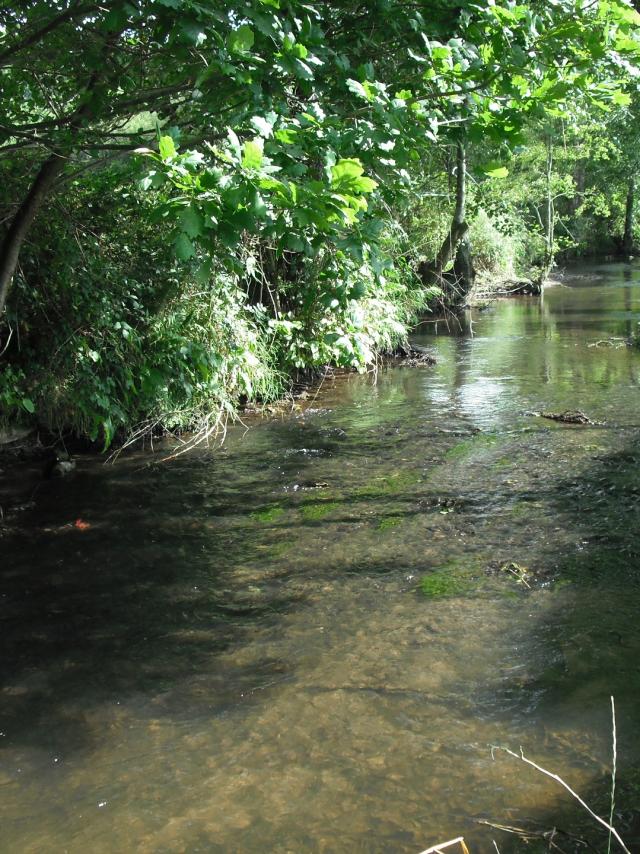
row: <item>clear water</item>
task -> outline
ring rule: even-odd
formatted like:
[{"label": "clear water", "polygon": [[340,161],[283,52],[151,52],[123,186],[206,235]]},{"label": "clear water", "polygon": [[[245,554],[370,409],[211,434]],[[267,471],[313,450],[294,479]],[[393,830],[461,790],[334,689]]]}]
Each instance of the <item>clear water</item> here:
[{"label": "clear water", "polygon": [[[438,357],[436,368],[394,368],[373,376],[328,379],[314,399],[280,419],[232,430],[223,451],[195,453],[162,465],[139,453],[108,468],[93,460],[81,461],[75,477],[41,486],[35,511],[21,516],[19,529],[1,539],[0,850],[10,852],[414,852],[463,833],[476,852],[539,850],[478,820],[588,835],[596,850],[606,850],[606,840],[557,785],[490,746],[509,745],[562,775],[602,812],[608,812],[612,693],[617,705],[619,776],[616,822],[632,850],[640,848],[637,795],[640,790],[640,478],[640,351],[595,343],[629,335],[640,320],[640,268],[611,265],[585,268],[542,297],[504,301],[467,317],[464,330],[426,323],[417,339]],[[598,425],[564,426],[526,413],[583,409]],[[529,588],[498,567],[510,562],[529,569]],[[562,850],[579,850],[566,836]]]}]

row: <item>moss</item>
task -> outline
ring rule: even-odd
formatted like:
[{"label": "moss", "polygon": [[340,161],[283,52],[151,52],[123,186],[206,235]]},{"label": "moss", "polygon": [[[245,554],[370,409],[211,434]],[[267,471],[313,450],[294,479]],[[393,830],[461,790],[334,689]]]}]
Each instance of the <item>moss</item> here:
[{"label": "moss", "polygon": [[262,510],[256,511],[251,514],[251,518],[262,523],[268,523],[276,521],[283,516],[285,512],[284,508],[278,505],[273,505]]},{"label": "moss", "polygon": [[477,449],[493,446],[499,442],[499,436],[491,433],[480,433],[473,437],[462,441],[458,443],[446,452],[445,457],[449,460],[454,460],[466,457],[472,453]]},{"label": "moss", "polygon": [[378,476],[355,490],[351,494],[355,499],[379,496],[384,495],[393,495],[405,491],[422,480],[422,474],[418,471],[407,469],[385,476]]},{"label": "moss", "polygon": [[422,577],[420,584],[420,591],[429,598],[452,596],[461,596],[486,585],[487,581],[485,570],[487,559],[480,555],[474,555],[454,558],[432,572]]},{"label": "moss", "polygon": [[400,491],[415,484],[421,480],[421,473],[413,469],[408,469],[399,472],[386,478],[385,483],[386,491],[395,492]]},{"label": "moss", "polygon": [[453,571],[445,569],[441,569],[427,575],[422,578],[420,584],[420,589],[423,594],[431,598],[451,596],[459,596],[469,592],[473,587],[471,573],[462,573],[458,571]]},{"label": "moss", "polygon": [[510,513],[512,518],[516,519],[520,518],[527,517],[531,514],[532,506],[531,502],[521,501],[517,501],[512,505]]},{"label": "moss", "polygon": [[514,459],[511,457],[502,457],[492,462],[492,469],[497,470],[505,469],[514,465]]},{"label": "moss", "polygon": [[377,530],[381,531],[393,528],[403,523],[403,518],[398,516],[389,516],[380,520],[377,526]]},{"label": "moss", "polygon": [[322,519],[340,507],[339,503],[334,501],[323,501],[304,504],[301,508],[301,512],[304,519],[311,521]]},{"label": "moss", "polygon": [[270,543],[269,542],[257,544],[256,543],[255,548],[258,554],[265,553],[265,557],[271,559],[279,557],[284,555],[290,551],[293,545],[292,541],[286,540],[281,540],[281,541]]}]

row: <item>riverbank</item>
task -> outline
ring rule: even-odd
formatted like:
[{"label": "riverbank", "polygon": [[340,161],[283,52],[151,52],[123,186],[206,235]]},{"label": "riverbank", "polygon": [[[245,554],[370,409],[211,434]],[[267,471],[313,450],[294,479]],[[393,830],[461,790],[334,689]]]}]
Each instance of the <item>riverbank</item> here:
[{"label": "riverbank", "polygon": [[[204,437],[187,433],[181,436],[161,432],[154,435],[142,435],[132,442],[123,442],[108,454],[100,445],[74,436],[62,436],[23,427],[6,428],[0,436],[0,536],[7,533],[22,514],[35,508],[41,486],[52,477],[74,475],[77,464],[82,468],[84,463],[115,462],[122,454],[147,452],[153,455],[158,463],[196,449],[220,446],[224,441],[224,432]],[[231,420],[231,425],[240,424],[254,429],[267,419],[284,419],[294,417],[312,408],[326,385],[356,372],[327,366],[322,370],[299,373],[292,383],[287,397],[261,404],[246,404]],[[430,348],[406,343],[379,360],[379,365],[372,374],[395,367],[412,368],[431,367],[436,363]],[[56,455],[61,452],[74,461],[71,467],[54,472]]]},{"label": "riverbank", "polygon": [[542,281],[524,276],[502,276],[479,274],[466,302],[466,307],[476,307],[484,305],[496,299],[520,296],[540,296],[546,288],[562,285],[563,276],[560,272],[552,273]]}]

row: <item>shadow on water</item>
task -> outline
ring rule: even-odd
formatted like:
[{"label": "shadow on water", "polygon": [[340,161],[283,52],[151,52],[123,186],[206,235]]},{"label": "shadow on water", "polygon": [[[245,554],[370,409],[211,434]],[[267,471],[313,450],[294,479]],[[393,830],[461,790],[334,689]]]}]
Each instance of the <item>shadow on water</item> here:
[{"label": "shadow on water", "polygon": [[[199,674],[210,671],[214,657],[237,644],[255,626],[272,624],[280,613],[300,604],[301,595],[288,593],[282,584],[258,598],[228,581],[228,568],[242,564],[261,565],[278,549],[274,540],[246,536],[249,525],[229,530],[216,525],[219,514],[239,514],[239,520],[264,504],[257,479],[252,499],[245,494],[208,495],[215,478],[203,484],[157,470],[143,474],[112,475],[94,471],[70,481],[43,486],[34,532],[20,531],[3,540],[2,595],[2,726],[8,744],[62,741],[65,750],[86,746],[85,713],[102,703],[122,703],[132,694],[151,712],[175,715],[220,712],[237,699],[240,685],[255,685],[287,674],[285,662],[265,659],[210,681],[206,691],[198,683]],[[273,576],[286,575],[286,569],[271,566]],[[73,525],[77,518],[91,527],[84,530]]]},{"label": "shadow on water", "polygon": [[[357,445],[343,441],[343,431],[306,424],[271,429],[273,447],[241,450],[241,461],[221,455],[139,470],[134,461],[106,471],[95,466],[69,480],[44,483],[38,491],[38,510],[22,519],[25,526],[2,540],[4,559],[0,570],[3,650],[0,667],[3,688],[0,730],[6,735],[2,746],[59,747],[66,753],[91,746],[96,732],[87,717],[103,704],[121,704],[134,696],[140,714],[166,714],[176,718],[223,713],[258,686],[292,676],[292,663],[266,657],[243,666],[226,663],[215,672],[215,659],[260,630],[273,630],[281,613],[305,606],[305,587],[287,583],[302,569],[286,555],[292,547],[291,513],[307,528],[322,527],[328,504],[348,523],[354,519],[345,496],[321,499],[313,489],[305,490],[305,472],[335,454],[358,458],[378,453],[378,435],[357,436]],[[369,490],[367,501],[376,502],[376,492]]]},{"label": "shadow on water", "polygon": [[[549,666],[518,689],[537,698],[537,715],[544,720],[564,719],[572,721],[575,742],[572,746],[580,754],[580,717],[583,721],[583,736],[601,737],[595,752],[584,742],[582,763],[592,768],[593,782],[578,792],[599,815],[608,820],[610,810],[612,730],[610,696],[615,696],[618,745],[615,826],[632,852],[640,849],[640,736],[637,725],[637,706],[640,693],[640,638],[637,619],[640,605],[640,482],[637,471],[640,460],[640,433],[617,435],[617,448],[593,457],[593,463],[576,476],[547,485],[547,501],[564,529],[573,531],[576,547],[559,558],[552,549],[538,556],[540,563],[552,562],[554,583],[572,592],[563,602],[534,626],[538,642],[546,648]],[[502,852],[549,851],[549,838],[535,841],[536,832],[558,830],[553,842],[564,852],[604,851],[608,834],[557,783],[547,781],[553,808],[510,811],[509,821],[495,815],[490,818],[497,823],[531,830],[533,841],[526,843],[518,836],[493,830]],[[534,769],[521,765],[522,779],[531,781],[544,780]],[[541,764],[556,773],[552,757]],[[531,759],[537,759],[524,743],[524,753]],[[509,745],[517,752],[522,745]],[[612,850],[620,850],[614,840]],[[518,762],[507,757],[503,762]],[[571,774],[564,779],[571,784]]]},{"label": "shadow on water", "polygon": [[[288,675],[291,664],[267,659],[252,662],[244,673],[239,667],[223,672],[214,687],[211,683],[212,660],[219,654],[242,643],[245,634],[277,621],[278,614],[304,604],[304,592],[288,589],[286,582],[297,567],[273,559],[291,537],[290,523],[279,523],[273,508],[283,512],[301,510],[305,527],[322,526],[327,504],[339,509],[338,522],[353,519],[347,499],[321,500],[314,493],[290,492],[305,464],[293,450],[330,454],[337,448],[320,429],[305,427],[302,438],[298,429],[294,438],[309,448],[292,448],[290,430],[283,430],[282,445],[286,452],[270,456],[244,451],[240,483],[228,480],[224,469],[202,475],[202,462],[183,464],[184,478],[173,469],[151,469],[142,476],[125,468],[125,474],[79,474],[75,481],[43,485],[34,531],[3,542],[2,595],[3,656],[0,665],[3,683],[2,728],[8,737],[4,745],[63,743],[65,751],[85,746],[88,728],[83,725],[87,710],[102,703],[121,703],[131,694],[152,713],[163,711],[175,716],[221,711],[238,700],[243,685],[252,686]],[[228,573],[240,565],[251,567],[253,577],[262,567],[272,586],[254,597]],[[369,487],[363,494],[377,520],[376,502],[388,502],[388,493]],[[359,436],[356,456],[376,453],[378,436],[368,443]],[[198,675],[205,673],[210,681],[199,697]],[[89,530],[76,529],[72,523],[77,518],[88,520]],[[396,496],[399,502],[415,503],[415,496]],[[369,563],[351,569],[372,572],[376,569]],[[218,524],[231,518],[232,526]]]}]

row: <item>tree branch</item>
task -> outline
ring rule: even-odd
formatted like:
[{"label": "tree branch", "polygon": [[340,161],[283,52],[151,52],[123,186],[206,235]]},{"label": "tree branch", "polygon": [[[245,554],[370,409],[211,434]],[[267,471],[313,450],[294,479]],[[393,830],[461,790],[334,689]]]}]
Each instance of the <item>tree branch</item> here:
[{"label": "tree branch", "polygon": [[95,4],[81,8],[74,8],[78,3],[72,3],[69,9],[55,17],[45,25],[27,37],[21,42],[10,47],[0,53],[0,67],[5,67],[12,64],[7,60],[42,40],[46,35],[56,29],[61,25],[91,12],[99,10],[99,6]]}]

